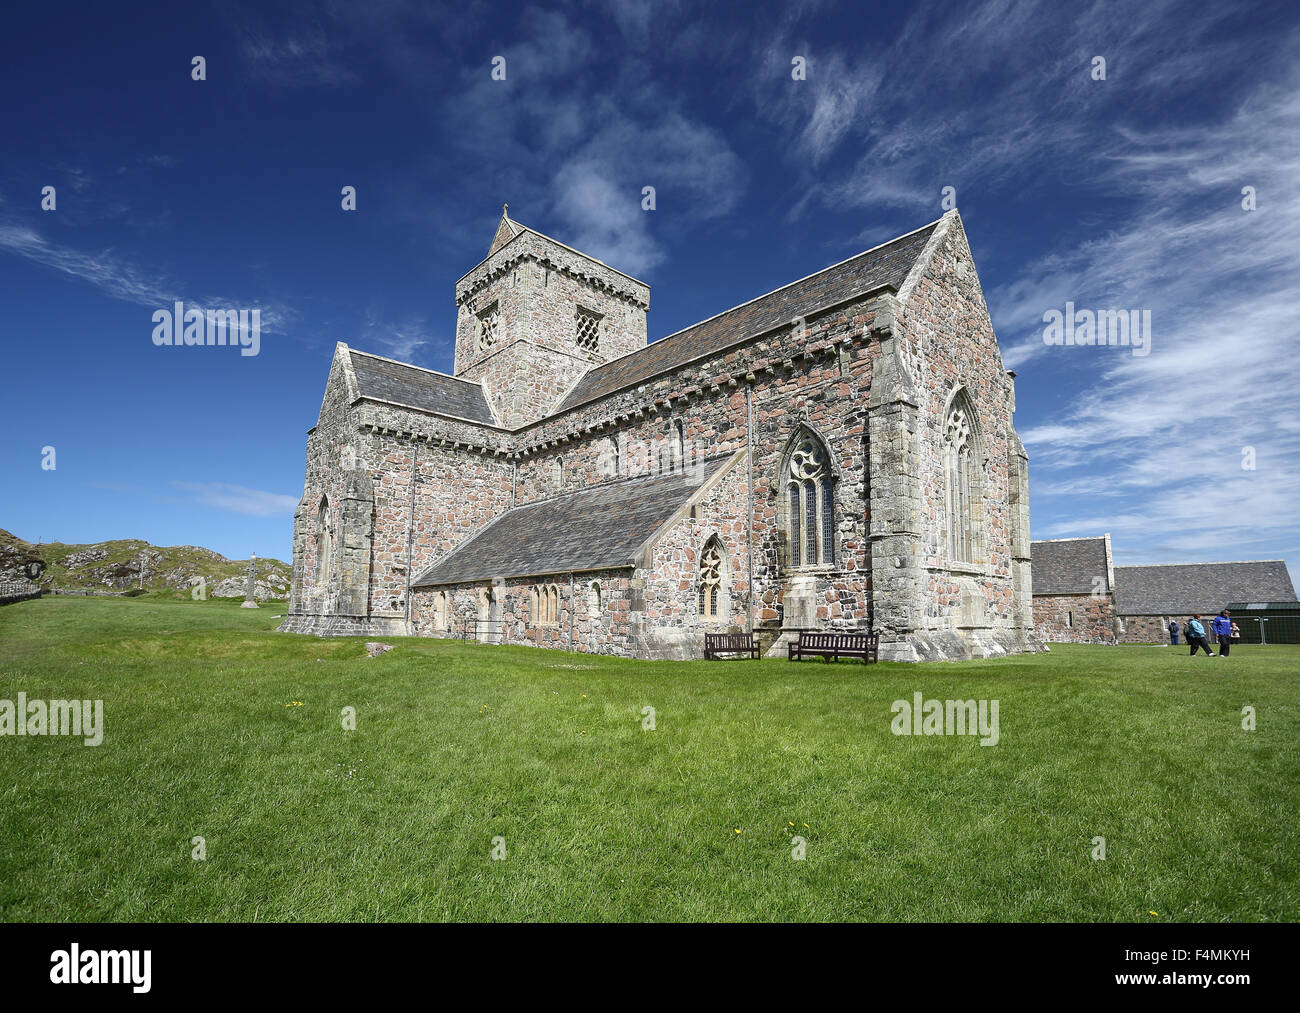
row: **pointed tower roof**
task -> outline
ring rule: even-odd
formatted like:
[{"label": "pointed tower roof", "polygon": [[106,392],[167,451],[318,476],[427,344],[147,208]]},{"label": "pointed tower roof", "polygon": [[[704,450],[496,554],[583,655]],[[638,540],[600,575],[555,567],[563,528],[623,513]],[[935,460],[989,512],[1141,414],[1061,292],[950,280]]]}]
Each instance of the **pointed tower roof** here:
[{"label": "pointed tower roof", "polygon": [[502,216],[488,252],[489,257],[511,240],[525,230],[523,226],[509,218],[508,211],[508,204],[503,204]]}]

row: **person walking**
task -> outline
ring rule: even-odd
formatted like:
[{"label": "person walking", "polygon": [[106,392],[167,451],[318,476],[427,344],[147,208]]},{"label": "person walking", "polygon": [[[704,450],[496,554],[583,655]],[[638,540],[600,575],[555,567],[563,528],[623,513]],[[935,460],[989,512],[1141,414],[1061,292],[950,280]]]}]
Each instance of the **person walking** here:
[{"label": "person walking", "polygon": [[1171,617],[1168,626],[1168,631],[1170,639],[1170,646],[1178,646],[1178,641],[1179,629],[1177,621]]},{"label": "person walking", "polygon": [[1232,625],[1228,612],[1225,608],[1213,619],[1212,628],[1219,645],[1219,657],[1229,657],[1229,649],[1231,645]]},{"label": "person walking", "polygon": [[1206,631],[1200,620],[1200,615],[1196,613],[1188,623],[1186,631],[1186,638],[1190,646],[1190,655],[1194,656],[1199,648],[1204,648],[1205,654],[1210,657],[1215,656],[1210,649],[1206,636]]}]

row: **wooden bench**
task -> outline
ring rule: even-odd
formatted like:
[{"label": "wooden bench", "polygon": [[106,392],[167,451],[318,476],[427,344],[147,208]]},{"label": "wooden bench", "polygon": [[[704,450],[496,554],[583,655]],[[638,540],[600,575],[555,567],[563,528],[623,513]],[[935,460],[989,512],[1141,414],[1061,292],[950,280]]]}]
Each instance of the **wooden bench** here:
[{"label": "wooden bench", "polygon": [[718,634],[706,633],[704,656],[706,660],[724,660],[721,655],[747,655],[752,659],[760,659],[758,640],[751,634],[738,634],[726,633]]},{"label": "wooden bench", "polygon": [[808,656],[820,656],[826,661],[861,658],[864,664],[878,661],[879,634],[873,633],[846,633],[800,632],[797,639],[788,645],[788,660],[803,660]]}]

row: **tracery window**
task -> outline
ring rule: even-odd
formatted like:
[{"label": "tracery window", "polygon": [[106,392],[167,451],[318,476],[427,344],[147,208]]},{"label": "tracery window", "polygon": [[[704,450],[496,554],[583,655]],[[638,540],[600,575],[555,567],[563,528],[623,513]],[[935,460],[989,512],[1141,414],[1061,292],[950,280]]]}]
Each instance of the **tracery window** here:
[{"label": "tracery window", "polygon": [[484,351],[493,346],[497,338],[499,322],[499,303],[496,301],[478,313],[479,332],[478,337],[478,351]]},{"label": "tracery window", "polygon": [[820,441],[810,434],[803,434],[789,457],[786,476],[787,518],[787,534],[792,567],[811,566],[834,563],[834,514],[833,477],[829,464],[829,455]]},{"label": "tracery window", "polygon": [[700,555],[698,593],[698,606],[700,618],[706,620],[716,620],[724,615],[723,599],[725,588],[725,550],[718,536],[714,535],[706,543]]},{"label": "tracery window", "polygon": [[943,465],[944,463],[948,550],[950,561],[974,562],[973,539],[972,476],[974,437],[969,416],[964,404],[956,403],[950,410],[945,421],[943,437]]},{"label": "tracery window", "polygon": [[577,345],[584,350],[595,352],[599,350],[599,331],[602,315],[580,306],[575,310],[575,337]]}]

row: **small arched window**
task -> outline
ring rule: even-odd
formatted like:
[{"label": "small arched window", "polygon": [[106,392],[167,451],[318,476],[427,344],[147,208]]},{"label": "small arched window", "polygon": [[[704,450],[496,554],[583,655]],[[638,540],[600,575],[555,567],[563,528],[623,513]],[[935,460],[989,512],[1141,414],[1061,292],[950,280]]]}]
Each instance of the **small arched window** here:
[{"label": "small arched window", "polygon": [[717,620],[725,614],[724,607],[726,560],[725,550],[719,538],[715,535],[706,542],[701,552],[699,567],[698,598],[699,617],[703,620]]},{"label": "small arched window", "polygon": [[317,517],[316,554],[316,583],[323,586],[330,580],[333,561],[333,531],[328,501],[326,497],[322,497],[318,509]]},{"label": "small arched window", "polygon": [[552,465],[552,486],[557,491],[561,490],[564,485],[564,462],[562,456],[557,456]]},{"label": "small arched window", "polygon": [[559,593],[557,585],[551,585],[549,592],[549,617],[548,622],[552,625],[558,624],[560,615],[559,606]]},{"label": "small arched window", "polygon": [[602,451],[602,472],[607,477],[617,477],[620,473],[620,455],[617,437],[608,437],[604,443]]},{"label": "small arched window", "polygon": [[592,582],[589,587],[588,603],[589,605],[589,613],[592,618],[596,618],[600,616],[602,609],[602,590],[599,582]]},{"label": "small arched window", "polygon": [[672,446],[672,470],[675,474],[684,472],[686,460],[684,426],[683,422],[679,419],[674,421],[671,434]]},{"label": "small arched window", "polygon": [[833,477],[829,464],[829,455],[819,440],[808,432],[799,436],[789,457],[785,475],[786,521],[790,561],[793,568],[833,563],[835,558]]}]

